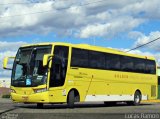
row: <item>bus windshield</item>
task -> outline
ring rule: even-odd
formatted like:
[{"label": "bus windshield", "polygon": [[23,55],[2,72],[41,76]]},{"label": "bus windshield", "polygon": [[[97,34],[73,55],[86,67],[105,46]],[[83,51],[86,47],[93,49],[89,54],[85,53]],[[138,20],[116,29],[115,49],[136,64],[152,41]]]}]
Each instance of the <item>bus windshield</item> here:
[{"label": "bus windshield", "polygon": [[17,54],[16,57],[13,68],[11,85],[13,86],[20,87],[33,87],[41,85],[46,84],[47,80],[47,67],[43,67],[43,58],[44,54],[50,54],[51,52],[51,46],[45,46],[41,47],[39,46],[35,47],[36,46],[32,47],[22,48],[19,49]]}]

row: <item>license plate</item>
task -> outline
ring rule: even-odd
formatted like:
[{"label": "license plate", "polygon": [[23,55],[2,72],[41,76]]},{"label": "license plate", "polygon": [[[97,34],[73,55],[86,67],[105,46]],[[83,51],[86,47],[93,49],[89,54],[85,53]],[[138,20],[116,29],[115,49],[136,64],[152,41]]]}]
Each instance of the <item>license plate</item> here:
[{"label": "license plate", "polygon": [[22,98],[24,101],[28,101],[29,97],[28,99],[28,96],[22,96]]}]

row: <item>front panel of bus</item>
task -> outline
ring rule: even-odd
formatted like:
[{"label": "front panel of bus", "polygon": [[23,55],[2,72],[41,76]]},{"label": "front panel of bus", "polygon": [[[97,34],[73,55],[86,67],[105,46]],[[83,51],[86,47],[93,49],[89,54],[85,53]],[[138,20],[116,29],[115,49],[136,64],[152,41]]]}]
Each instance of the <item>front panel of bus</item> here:
[{"label": "front panel of bus", "polygon": [[[49,46],[35,46],[20,48],[16,56],[13,68],[11,82],[11,96],[13,101],[16,102],[41,103],[49,103],[66,102],[66,91],[64,88],[67,75],[68,63],[69,52],[69,48],[68,46],[56,45],[53,45]],[[43,56],[46,54],[50,54],[54,56],[48,59],[48,64],[47,66],[43,66]]]},{"label": "front panel of bus", "polygon": [[[52,46],[50,45],[38,46],[23,47],[18,50],[14,63],[12,72],[11,81],[11,97],[13,101],[18,102],[41,102],[46,101],[48,100],[47,96],[48,96],[46,89],[47,91],[48,73],[48,69],[47,65],[45,68],[43,65],[43,58],[44,54],[51,54],[52,52]],[[44,92],[44,94],[40,93],[43,92]]]}]

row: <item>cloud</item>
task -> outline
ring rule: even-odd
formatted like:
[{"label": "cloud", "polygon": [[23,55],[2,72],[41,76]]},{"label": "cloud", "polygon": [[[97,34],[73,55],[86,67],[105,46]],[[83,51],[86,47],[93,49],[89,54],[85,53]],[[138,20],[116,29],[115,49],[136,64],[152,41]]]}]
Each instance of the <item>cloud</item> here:
[{"label": "cloud", "polygon": [[[155,32],[151,32],[148,36],[143,34],[138,38],[134,45],[134,47],[136,47],[147,43],[158,38],[160,38],[160,31],[153,31]],[[142,48],[146,48],[152,50],[159,51],[160,49],[159,45],[160,43],[160,39],[156,41],[149,44]]]},{"label": "cloud", "polygon": [[0,52],[5,51],[15,51],[21,46],[27,44],[27,43],[22,41],[16,42],[10,42],[2,41],[4,42],[0,41]]},{"label": "cloud", "polygon": [[111,22],[104,24],[100,24],[88,25],[87,27],[83,28],[82,29],[80,33],[80,37],[85,38],[87,38],[93,36],[108,36],[112,37],[119,33],[128,31],[136,27],[144,21],[141,19],[135,19],[131,17],[121,17],[123,18],[118,18],[115,20],[114,20]]},{"label": "cloud", "polygon": [[137,39],[145,35],[141,32],[137,31],[132,31],[128,33],[128,37],[132,39]]},{"label": "cloud", "polygon": [[11,71],[5,70],[1,67],[3,67],[2,64],[3,66],[3,61],[4,57],[9,56],[15,56],[17,51],[20,46],[27,44],[27,43],[22,41],[16,42],[9,42],[3,41],[5,42],[0,41],[0,78],[3,77],[10,77],[11,75]]},{"label": "cloud", "polygon": [[151,20],[152,18],[152,20],[155,19],[160,19],[160,15],[159,17],[160,11],[160,7],[158,5],[159,1],[157,0],[151,0],[153,1],[147,0],[139,0],[137,1],[136,1],[132,4],[130,4],[124,7],[119,11],[121,15],[122,14],[127,14],[131,15],[135,17],[139,17]]},{"label": "cloud", "polygon": [[[141,24],[150,20],[155,19],[159,19],[160,8],[158,5],[160,0],[123,0],[119,1],[115,0],[109,1],[110,0],[105,1],[97,2],[98,0],[92,1],[94,0],[81,0],[83,1],[77,0],[75,3],[75,0],[59,0],[61,1],[55,0],[41,0],[36,4],[18,4],[1,6],[0,15],[1,19],[0,20],[0,36],[3,37],[15,36],[33,34],[47,34],[52,32],[56,34],[65,36],[70,35],[83,38],[96,36],[101,37],[112,37],[123,32],[130,32]],[[31,2],[31,0],[6,0],[1,3],[26,2]],[[87,5],[81,6],[82,4],[93,3]],[[26,15],[19,16],[24,13]],[[72,31],[72,35],[70,32],[67,31]],[[11,15],[13,17],[7,17]]]}]

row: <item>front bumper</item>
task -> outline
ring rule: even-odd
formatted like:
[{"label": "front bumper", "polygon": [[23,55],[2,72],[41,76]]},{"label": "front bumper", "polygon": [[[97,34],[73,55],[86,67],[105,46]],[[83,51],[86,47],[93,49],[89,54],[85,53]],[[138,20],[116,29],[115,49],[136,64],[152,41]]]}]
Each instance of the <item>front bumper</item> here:
[{"label": "front bumper", "polygon": [[14,102],[29,103],[49,103],[49,97],[48,92],[43,92],[41,93],[36,93],[28,95],[17,94],[15,93],[11,93],[11,98],[13,101]]}]

